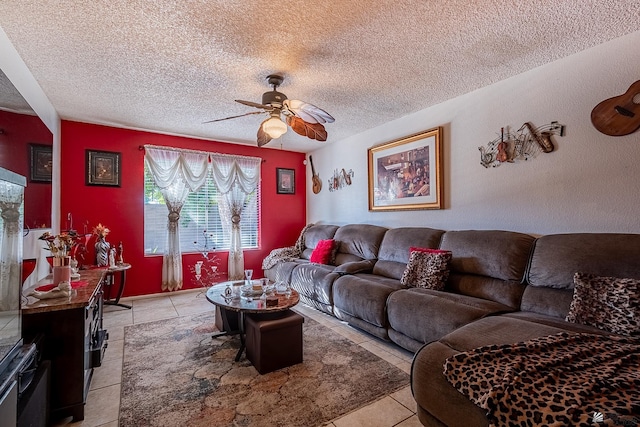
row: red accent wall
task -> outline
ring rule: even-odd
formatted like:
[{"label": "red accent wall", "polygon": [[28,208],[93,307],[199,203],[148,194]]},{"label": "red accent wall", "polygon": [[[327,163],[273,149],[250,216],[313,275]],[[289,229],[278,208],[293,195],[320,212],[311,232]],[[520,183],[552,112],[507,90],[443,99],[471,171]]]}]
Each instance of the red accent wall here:
[{"label": "red accent wall", "polygon": [[[262,277],[261,261],[274,248],[293,245],[306,221],[306,195],[304,153],[260,148],[252,146],[208,141],[62,120],[61,133],[62,167],[61,204],[61,229],[65,229],[67,214],[72,214],[74,228],[80,232],[84,231],[83,224],[88,224],[88,232],[100,222],[112,230],[106,239],[113,244],[123,241],[124,261],[132,264],[132,269],[128,271],[124,296],[148,295],[161,292],[161,276],[162,256],[144,256],[143,220],[144,151],[139,148],[146,144],[201,150],[220,153],[261,157],[263,161],[261,168],[261,208],[260,247],[255,250],[245,250],[245,267],[254,269],[254,277]],[[85,186],[85,149],[121,152],[121,187]],[[295,169],[295,195],[276,194],[276,167]],[[183,259],[184,281],[183,289],[196,288],[188,267],[203,257],[199,254],[184,254]],[[215,252],[221,260],[221,270],[227,271],[228,252]],[[90,252],[90,261],[94,261],[94,255]]]},{"label": "red accent wall", "polygon": [[0,166],[19,174],[27,177],[27,186],[25,193],[24,225],[33,228],[50,227],[51,219],[51,183],[33,182],[29,181],[30,165],[30,144],[52,145],[52,134],[42,121],[36,116],[25,114],[19,114],[0,110],[0,127],[3,131],[0,135]]}]

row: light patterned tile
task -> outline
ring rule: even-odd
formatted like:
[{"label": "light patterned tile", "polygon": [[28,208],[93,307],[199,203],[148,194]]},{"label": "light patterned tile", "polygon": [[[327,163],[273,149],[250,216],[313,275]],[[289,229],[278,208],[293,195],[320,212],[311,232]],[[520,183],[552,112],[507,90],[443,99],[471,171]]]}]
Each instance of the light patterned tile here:
[{"label": "light patterned tile", "polygon": [[124,310],[126,311],[110,312],[104,313],[103,318],[103,325],[108,329],[111,327],[120,326],[124,326],[133,324],[133,314],[132,310]]},{"label": "light patterned tile", "polygon": [[177,304],[181,304],[189,302],[196,300],[206,300],[206,291],[202,289],[197,289],[193,290],[181,291],[174,293],[167,294],[174,305]]},{"label": "light patterned tile", "polygon": [[141,299],[136,299],[130,302],[134,310],[140,310],[151,309],[155,310],[173,307],[172,299],[162,296],[156,296],[156,297]]},{"label": "light patterned tile", "polygon": [[391,394],[390,397],[391,397],[400,403],[408,409],[415,413],[417,412],[417,404],[412,394],[410,385]]},{"label": "light patterned tile", "polygon": [[104,355],[104,360],[119,360],[121,363],[123,358],[124,339],[115,339],[111,337],[111,333],[109,332],[110,336],[107,344],[107,348]]},{"label": "light patterned tile", "polygon": [[95,390],[120,383],[122,374],[122,359],[113,359],[108,361],[103,361],[101,366],[94,369],[93,375],[90,386],[90,390]]},{"label": "light patterned tile", "polygon": [[411,370],[412,364],[413,363],[402,360],[397,363],[394,365],[403,371],[404,372],[410,375],[411,374]]},{"label": "light patterned tile", "polygon": [[170,307],[165,307],[157,309],[146,309],[138,310],[134,309],[133,318],[135,324],[144,323],[152,321],[165,319],[178,317],[178,314],[172,303]]},{"label": "light patterned tile", "polygon": [[373,338],[365,334],[352,328],[341,325],[336,327],[330,328],[334,331],[357,344],[361,344],[365,342],[369,341]]},{"label": "light patterned tile", "polygon": [[120,398],[120,383],[106,387],[89,391],[87,398],[87,402],[85,406],[85,419],[81,422],[72,424],[73,426],[92,427],[96,427],[113,422],[117,422],[119,414]]},{"label": "light patterned tile", "polygon": [[196,314],[200,313],[211,312],[211,313],[215,312],[215,306],[207,300],[194,299],[190,301],[177,304],[174,303],[174,306],[179,316],[183,316]]},{"label": "light patterned tile", "polygon": [[336,427],[391,427],[411,417],[413,413],[392,398],[387,396],[369,405],[363,407],[341,418],[332,421]]},{"label": "light patterned tile", "polygon": [[109,335],[109,341],[110,343],[112,339],[116,341],[125,339],[124,338],[124,330],[125,326],[109,326],[107,329],[107,325],[103,325],[107,331]]},{"label": "light patterned tile", "polygon": [[384,360],[391,364],[396,365],[402,361],[401,359],[384,350],[380,347],[376,345],[371,341],[366,342],[359,344],[369,351],[375,354]]},{"label": "light patterned tile", "polygon": [[371,341],[382,349],[405,361],[411,361],[414,354],[400,347],[393,343],[380,340],[375,340]]},{"label": "light patterned tile", "polygon": [[417,415],[413,415],[413,416],[396,425],[395,427],[423,427],[423,425],[419,420]]}]

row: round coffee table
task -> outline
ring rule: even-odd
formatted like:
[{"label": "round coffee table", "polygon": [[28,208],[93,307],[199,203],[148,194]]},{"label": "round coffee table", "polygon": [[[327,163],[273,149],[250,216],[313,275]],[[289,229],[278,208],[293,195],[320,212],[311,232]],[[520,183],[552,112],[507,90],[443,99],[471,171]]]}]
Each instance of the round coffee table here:
[{"label": "round coffee table", "polygon": [[[214,338],[224,335],[240,335],[241,345],[235,358],[235,361],[239,361],[241,356],[245,349],[245,332],[244,317],[246,313],[263,314],[282,312],[287,310],[299,303],[299,296],[298,292],[292,289],[289,297],[283,294],[275,294],[278,299],[277,305],[271,306],[266,306],[259,296],[253,297],[251,301],[243,296],[238,299],[229,298],[225,296],[225,290],[227,285],[240,284],[244,284],[244,281],[231,281],[220,283],[209,288],[206,293],[207,300],[219,308],[223,323],[223,331],[214,335]],[[229,326],[229,321],[228,316],[232,313],[236,313],[238,320],[238,330],[232,330]]]}]

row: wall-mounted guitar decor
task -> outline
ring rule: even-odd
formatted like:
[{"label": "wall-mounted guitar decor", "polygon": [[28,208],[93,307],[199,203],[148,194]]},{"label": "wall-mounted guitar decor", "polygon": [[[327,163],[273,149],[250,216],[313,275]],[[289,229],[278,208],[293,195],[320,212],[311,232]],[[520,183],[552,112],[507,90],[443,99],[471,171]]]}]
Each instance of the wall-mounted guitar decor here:
[{"label": "wall-mounted guitar decor", "polygon": [[594,127],[602,133],[611,136],[621,136],[630,134],[636,131],[640,128],[640,79],[632,84],[624,94],[607,99],[599,103],[591,112],[591,120]]},{"label": "wall-mounted guitar decor", "polygon": [[487,146],[482,146],[478,147],[481,153],[481,164],[486,168],[500,166],[504,162],[513,163],[519,160],[528,160],[536,157],[540,152],[549,153],[554,150],[554,144],[552,139],[552,135],[564,136],[565,126],[554,121],[549,124],[536,128],[529,122],[524,123],[516,132],[510,131],[508,127],[505,134],[505,128],[501,128],[501,136],[488,143]]},{"label": "wall-mounted guitar decor", "polygon": [[322,187],[322,183],[320,179],[318,174],[316,172],[313,163],[312,157],[310,154],[309,159],[312,171],[312,190],[314,194],[318,194],[321,191]]}]

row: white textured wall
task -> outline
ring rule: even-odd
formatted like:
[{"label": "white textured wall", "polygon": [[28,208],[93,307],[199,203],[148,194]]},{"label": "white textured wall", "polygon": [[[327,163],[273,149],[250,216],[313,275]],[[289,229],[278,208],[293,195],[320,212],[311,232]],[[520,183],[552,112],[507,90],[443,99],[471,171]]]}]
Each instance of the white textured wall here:
[{"label": "white textured wall", "polygon": [[[323,182],[323,190],[314,195],[308,178],[308,221],[334,224],[369,223],[392,227],[405,226],[424,226],[446,229],[502,229],[538,234],[570,232],[640,232],[640,131],[624,137],[610,137],[597,132],[590,122],[590,111],[602,100],[625,92],[632,83],[640,79],[640,35],[640,31],[391,122],[313,152],[314,165]],[[367,148],[437,126],[444,126],[444,144],[445,210],[369,212],[367,194]],[[537,127],[556,120],[566,126],[566,136],[555,138],[556,150],[549,154],[542,153],[533,160],[486,169],[480,165],[479,147],[498,137],[502,126],[517,129],[527,120]],[[353,185],[329,193],[327,180],[336,168],[354,169]],[[385,108],[382,99],[380,104],[371,108]]]}]

